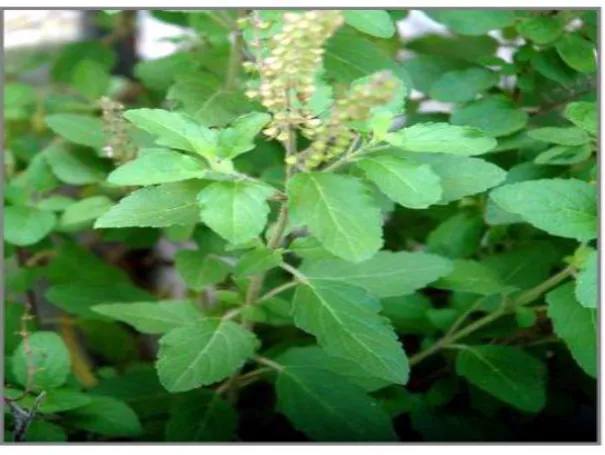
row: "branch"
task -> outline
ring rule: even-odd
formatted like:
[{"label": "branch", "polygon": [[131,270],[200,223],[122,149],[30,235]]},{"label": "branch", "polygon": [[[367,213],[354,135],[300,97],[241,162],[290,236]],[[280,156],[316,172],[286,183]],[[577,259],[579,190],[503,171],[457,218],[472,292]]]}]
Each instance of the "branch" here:
[{"label": "branch", "polygon": [[454,333],[446,335],[434,344],[428,348],[411,357],[409,361],[410,365],[415,365],[430,356],[444,348],[449,347],[457,341],[475,332],[503,316],[513,311],[515,307],[529,304],[538,298],[543,294],[556,286],[574,273],[575,271],[574,267],[569,266],[537,286],[523,293],[515,300],[508,305],[504,305],[497,310],[472,323],[460,330]]}]

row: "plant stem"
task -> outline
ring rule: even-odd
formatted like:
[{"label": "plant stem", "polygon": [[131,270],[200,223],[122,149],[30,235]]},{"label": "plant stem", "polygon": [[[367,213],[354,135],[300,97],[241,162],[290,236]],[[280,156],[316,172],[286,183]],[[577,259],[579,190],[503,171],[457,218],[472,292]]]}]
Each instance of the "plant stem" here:
[{"label": "plant stem", "polygon": [[570,276],[576,270],[570,266],[559,272],[535,287],[523,293],[515,300],[508,305],[504,305],[497,310],[479,319],[454,333],[447,334],[433,345],[426,349],[411,357],[409,361],[410,365],[415,365],[430,356],[444,348],[449,347],[457,341],[473,333],[503,316],[513,311],[515,307],[529,304],[546,292],[560,283]]},{"label": "plant stem", "polygon": [[261,356],[257,356],[254,360],[258,363],[269,367],[274,370],[280,371],[283,370],[283,366],[267,358]]},{"label": "plant stem", "polygon": [[271,298],[299,284],[298,280],[294,280],[283,284],[275,288],[268,292],[258,299],[258,302],[262,302]]},{"label": "plant stem", "polygon": [[292,274],[299,282],[306,284],[308,284],[308,280],[306,276],[302,274],[299,270],[286,263],[281,263],[280,267]]}]

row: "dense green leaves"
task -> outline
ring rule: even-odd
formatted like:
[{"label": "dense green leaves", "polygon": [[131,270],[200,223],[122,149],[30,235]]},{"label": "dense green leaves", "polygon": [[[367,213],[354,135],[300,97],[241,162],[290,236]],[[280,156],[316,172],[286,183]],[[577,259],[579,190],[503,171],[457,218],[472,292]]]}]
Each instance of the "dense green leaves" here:
[{"label": "dense green leaves", "polygon": [[583,307],[575,298],[573,284],[568,283],[548,293],[546,297],[548,304],[548,316],[552,319],[555,333],[565,342],[575,360],[587,374],[596,378],[598,368],[597,364],[598,356],[597,344],[598,336],[598,317],[595,309]]},{"label": "dense green leaves", "polygon": [[161,383],[169,391],[174,393],[190,390],[222,380],[238,370],[248,358],[252,356],[257,346],[257,341],[254,335],[232,321],[215,318],[210,318],[179,328],[170,331],[160,339],[160,349],[156,366]]},{"label": "dense green leaves", "polygon": [[166,426],[166,440],[173,442],[209,442],[230,441],[234,439],[237,422],[237,414],[228,402],[222,399],[218,393],[207,390],[199,390],[178,397],[171,408],[170,418]]},{"label": "dense green leaves", "polygon": [[423,123],[406,128],[398,132],[389,134],[386,139],[391,144],[406,151],[424,153],[442,153],[467,156],[483,154],[496,147],[496,141],[477,128],[462,127],[443,123]]},{"label": "dense green leaves", "polygon": [[352,177],[323,173],[297,174],[289,183],[288,190],[290,214],[294,225],[302,226],[306,225],[312,233],[328,251],[335,255],[352,262],[360,262],[372,256],[382,246],[381,219],[380,211],[374,204],[366,189],[359,180]]},{"label": "dense green leaves", "polygon": [[419,164],[391,155],[371,155],[358,161],[357,166],[363,170],[368,178],[378,186],[389,198],[406,207],[419,209],[428,207],[441,199],[442,193],[439,177],[431,170],[430,166]]},{"label": "dense green leaves", "polygon": [[138,435],[142,431],[141,424],[137,415],[129,406],[122,402],[113,398],[100,396],[92,398],[91,403],[68,413],[65,419],[73,426],[98,434],[111,437],[130,437]]},{"label": "dense green leaves", "polygon": [[452,264],[446,259],[435,255],[418,252],[394,252],[381,251],[370,259],[357,264],[338,259],[330,260],[322,260],[303,265],[300,271],[315,282],[339,282],[361,287],[381,298],[386,297],[409,294],[446,275],[452,270]]},{"label": "dense green leaves", "polygon": [[298,286],[294,299],[294,322],[300,328],[316,336],[320,344],[328,353],[357,362],[368,373],[394,383],[405,384],[409,373],[409,366],[404,352],[387,320],[378,315],[380,304],[378,300],[362,288],[343,283],[311,280],[308,284]]},{"label": "dense green leaves", "polygon": [[515,20],[515,16],[514,12],[506,10],[486,9],[450,9],[446,10],[427,10],[424,12],[434,19],[442,23],[455,32],[465,35],[482,35],[492,30],[503,28],[513,24]]},{"label": "dense green leaves", "polygon": [[348,382],[334,373],[314,368],[291,366],[286,366],[279,370],[276,388],[279,411],[287,416],[294,425],[308,436],[317,441],[330,442],[356,441],[379,442],[396,441],[397,437],[392,427],[388,415],[380,408],[375,400],[364,393],[362,389]]},{"label": "dense green leaves", "polygon": [[31,207],[6,207],[4,210],[4,237],[7,242],[14,245],[23,246],[32,245],[38,242],[51,232],[54,227],[56,222],[56,218],[54,214],[50,212],[41,210]]},{"label": "dense green leaves", "polygon": [[159,301],[153,302],[111,303],[92,306],[91,310],[95,312],[107,317],[123,322],[132,326],[139,332],[153,334],[160,333],[164,333],[175,328],[190,324],[202,319],[202,314],[192,301]]},{"label": "dense green leaves", "polygon": [[146,149],[141,151],[135,160],[130,161],[119,167],[110,174],[108,178],[109,182],[115,185],[128,186],[144,186],[188,180],[194,178],[202,178],[206,173],[204,163],[192,157],[167,149]]},{"label": "dense green leaves", "polygon": [[582,241],[590,240],[596,237],[597,233],[596,202],[596,188],[582,181],[573,179],[565,180],[559,178],[549,180],[537,180],[506,185],[493,191],[490,196],[500,207],[509,212],[520,215],[525,221],[553,235],[576,239]]},{"label": "dense green leaves", "polygon": [[492,395],[523,411],[535,413],[541,410],[546,402],[546,368],[540,361],[516,347],[498,346],[463,346],[456,360],[456,372],[467,379],[473,384]]},{"label": "dense green leaves", "polygon": [[42,331],[31,334],[28,338],[20,343],[12,357],[12,368],[15,379],[23,386],[30,386],[36,390],[40,390],[58,388],[64,384],[70,371],[70,353],[60,336],[53,332]]},{"label": "dense green leaves", "polygon": [[385,38],[390,38],[395,33],[396,29],[395,25],[387,12],[383,10],[344,10],[345,22],[360,31],[376,37]]},{"label": "dense green leaves", "polygon": [[202,190],[196,198],[201,208],[200,215],[203,222],[232,244],[240,244],[252,240],[260,234],[266,225],[269,208],[266,200],[274,194],[274,189],[266,185],[248,181],[225,181],[213,183]]},{"label": "dense green leaves", "polygon": [[199,211],[196,197],[205,184],[198,182],[183,182],[166,184],[137,190],[126,197],[96,221],[95,228],[142,227],[165,227],[175,225],[186,225],[197,222],[199,218]]}]

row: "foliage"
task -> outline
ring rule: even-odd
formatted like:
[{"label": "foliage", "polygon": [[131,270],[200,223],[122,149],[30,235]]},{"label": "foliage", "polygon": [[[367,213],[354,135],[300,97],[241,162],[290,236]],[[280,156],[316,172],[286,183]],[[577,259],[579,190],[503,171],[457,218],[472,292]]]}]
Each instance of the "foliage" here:
[{"label": "foliage", "polygon": [[[73,43],[48,56],[51,82],[42,86],[26,84],[23,76],[42,61],[23,61],[5,70],[5,381],[7,441],[159,441],[202,442],[271,440],[347,442],[438,441],[517,441],[532,438],[541,424],[550,428],[545,439],[595,440],[597,358],[597,196],[596,11],[586,11],[428,10],[424,12],[451,32],[409,39],[399,35],[396,24],[407,12],[391,10],[305,11],[153,10],[154,17],[185,29],[174,54],[136,64],[133,81],[112,73],[117,57],[109,40]],[[96,12],[113,40],[128,24],[127,13],[111,10]],[[567,424],[588,411],[593,419],[580,436],[570,434]],[[165,288],[155,277],[168,272],[179,289]],[[160,256],[159,244],[177,250],[169,259]],[[436,112],[425,109],[430,101],[438,103]]]}]

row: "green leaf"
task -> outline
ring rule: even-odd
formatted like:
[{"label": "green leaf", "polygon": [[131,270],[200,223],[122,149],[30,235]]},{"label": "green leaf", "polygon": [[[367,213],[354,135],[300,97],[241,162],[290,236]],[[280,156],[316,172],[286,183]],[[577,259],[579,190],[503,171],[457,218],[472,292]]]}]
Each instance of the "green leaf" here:
[{"label": "green leaf", "polygon": [[239,325],[229,320],[210,318],[185,327],[173,329],[160,339],[160,348],[156,365],[160,381],[167,390],[173,393],[186,391],[217,382],[236,372],[255,351],[258,346],[258,341],[254,335]]},{"label": "green leaf", "polygon": [[442,57],[438,59],[428,55],[418,54],[402,62],[402,66],[409,75],[412,82],[412,88],[426,94],[428,94],[433,85],[445,74],[451,71],[465,69],[468,65],[467,63]]},{"label": "green leaf", "polygon": [[279,371],[276,387],[278,409],[300,430],[315,441],[348,442],[354,441],[373,442],[395,441],[398,439],[393,429],[389,416],[380,407],[377,401],[365,394],[363,390],[331,372],[307,367],[287,366]]},{"label": "green leaf", "polygon": [[66,414],[64,418],[66,422],[75,427],[94,433],[110,437],[132,437],[142,433],[142,428],[139,419],[135,412],[125,403],[114,398],[101,396],[92,397],[92,403]]},{"label": "green leaf", "polygon": [[34,368],[32,386],[34,390],[54,389],[64,385],[70,372],[70,355],[68,350],[60,336],[53,332],[41,331],[30,334],[27,341],[22,341],[15,351],[11,359],[13,375],[18,383],[23,386],[28,386],[28,373],[30,368]]},{"label": "green leaf", "polygon": [[508,212],[520,215],[523,220],[542,230],[557,236],[576,239],[580,241],[587,241],[597,237],[597,219],[596,188],[582,181],[573,179],[544,179],[511,184],[500,187],[491,192],[490,197],[495,203]]},{"label": "green leaf", "polygon": [[551,244],[534,240],[530,245],[491,255],[480,261],[498,273],[503,284],[523,289],[529,289],[538,285],[549,277],[552,268],[557,262],[560,259]]},{"label": "green leaf", "polygon": [[54,305],[68,313],[77,315],[84,319],[105,319],[100,314],[93,311],[92,307],[99,304],[119,302],[136,302],[153,300],[153,296],[142,290],[127,283],[102,282],[98,283],[74,281],[73,276],[71,281],[50,287],[45,294],[45,297]]},{"label": "green leaf", "polygon": [[568,127],[564,128],[560,127],[544,127],[531,130],[527,133],[529,137],[535,140],[566,146],[577,146],[586,144],[590,139],[586,132],[580,128],[572,127]]},{"label": "green leaf", "polygon": [[70,142],[98,149],[102,148],[105,144],[107,139],[103,131],[103,122],[98,118],[77,114],[53,114],[45,118],[46,125],[55,133]]},{"label": "green leaf", "polygon": [[520,410],[532,413],[536,413],[543,409],[546,403],[546,368],[540,361],[516,347],[488,345],[484,346],[461,346],[462,351],[458,355],[456,361],[456,372],[477,387]]},{"label": "green leaf", "polygon": [[103,284],[104,283],[130,283],[127,273],[122,269],[116,267],[100,259],[91,251],[82,246],[70,242],[66,242],[55,250],[55,255],[46,269],[45,273],[53,285],[67,283],[72,283],[77,275],[77,281],[81,283]]},{"label": "green leaf", "polygon": [[166,227],[174,225],[187,225],[199,222],[199,212],[196,197],[205,184],[200,182],[188,181],[189,182],[170,183],[138,190],[127,196],[96,221],[94,228],[145,227]]},{"label": "green leaf", "polygon": [[429,94],[432,99],[444,102],[463,103],[475,99],[477,95],[498,84],[500,78],[498,74],[483,68],[473,67],[466,69],[451,71],[445,73],[431,86]]},{"label": "green leaf", "polygon": [[326,285],[344,283],[364,288],[374,295],[381,298],[409,294],[446,275],[452,271],[452,265],[449,260],[435,255],[418,252],[396,252],[380,251],[370,259],[356,264],[339,259],[320,260],[309,264],[304,264],[300,271],[315,282],[325,282]]},{"label": "green leaf", "polygon": [[577,276],[575,294],[580,304],[587,308],[597,308],[598,296],[598,288],[597,284],[598,274],[598,255],[596,251],[592,251],[587,258],[583,268]]},{"label": "green leaf", "polygon": [[139,332],[143,333],[156,334],[168,332],[170,330],[190,324],[202,319],[202,314],[192,301],[180,300],[175,301],[142,302],[124,303],[115,303],[96,305],[91,307],[92,311],[115,320],[125,323],[133,327]]},{"label": "green leaf", "polygon": [[550,148],[546,151],[541,153],[534,159],[534,163],[538,164],[553,165],[561,165],[565,166],[582,162],[589,159],[593,152],[591,144],[583,144],[585,145],[568,147],[569,146],[555,146]]},{"label": "green leaf", "polygon": [[139,61],[134,68],[134,75],[142,82],[144,86],[156,91],[165,91],[169,89],[177,77],[182,74],[200,66],[196,58],[197,56],[195,52],[177,52],[167,56],[150,60]]},{"label": "green leaf", "polygon": [[289,246],[289,250],[301,258],[308,261],[314,261],[322,259],[336,259],[336,256],[327,251],[316,238],[308,236],[310,237],[300,237],[295,239]]},{"label": "green leaf", "polygon": [[67,441],[67,433],[59,426],[46,421],[34,420],[30,425],[27,430],[25,437],[26,442],[43,443],[61,443]]},{"label": "green leaf", "polygon": [[531,17],[517,25],[517,30],[521,36],[530,40],[537,44],[542,45],[549,43],[557,39],[563,34],[565,26],[565,22],[560,16],[552,17],[545,17],[540,16],[536,17]]},{"label": "green leaf", "polygon": [[402,296],[386,298],[382,300],[382,309],[381,313],[391,321],[398,333],[407,334],[423,334],[432,332],[434,328],[427,316],[427,313],[431,306],[430,300],[422,294],[416,293]]},{"label": "green leaf", "polygon": [[353,30],[344,28],[338,31],[326,43],[324,63],[327,77],[341,83],[350,83],[357,79],[361,78],[382,70],[392,70],[397,76],[402,76],[402,69],[386,52],[371,41]]},{"label": "green leaf", "polygon": [[248,181],[242,180],[238,181],[225,181],[212,183],[201,191],[196,198],[201,209],[200,215],[203,222],[229,242],[233,244],[239,244],[248,242],[260,235],[266,225],[270,209],[266,200],[274,194],[274,189],[265,185]]},{"label": "green leaf", "polygon": [[53,172],[61,182],[76,185],[83,185],[102,182],[106,177],[108,168],[105,162],[93,154],[83,150],[75,150],[69,149],[59,143],[58,145],[51,145],[42,152]]},{"label": "green leaf", "polygon": [[58,54],[56,59],[51,68],[51,76],[54,81],[65,84],[70,84],[72,80],[74,71],[82,60],[92,60],[102,65],[106,70],[110,70],[114,65],[116,61],[116,56],[110,47],[99,41],[80,41],[65,45]]},{"label": "green leaf", "polygon": [[296,326],[317,337],[319,344],[330,354],[356,362],[363,370],[377,377],[399,384],[406,384],[409,372],[407,358],[392,328],[386,319],[379,315],[380,302],[364,289],[344,283],[314,280],[297,288],[293,303],[294,307],[293,312]]},{"label": "green leaf", "polygon": [[246,253],[240,258],[235,270],[235,274],[239,276],[243,276],[259,274],[278,266],[282,263],[282,253],[279,251],[266,248],[257,248]]},{"label": "green leaf", "polygon": [[87,223],[93,224],[91,223],[102,215],[113,205],[113,201],[107,197],[102,195],[100,196],[94,196],[80,200],[69,206],[64,212],[60,220],[60,227],[63,229],[70,229],[86,227]]},{"label": "green leaf", "polygon": [[477,128],[492,136],[497,137],[505,136],[511,134],[524,128],[528,120],[528,114],[524,111],[518,108],[508,99],[500,95],[494,95],[477,100],[460,107],[454,109],[451,118],[451,122],[456,125],[465,125]]},{"label": "green leaf", "polygon": [[364,33],[381,38],[390,38],[395,34],[396,28],[394,23],[389,14],[384,10],[343,10],[346,23],[351,26]]},{"label": "green leaf", "polygon": [[369,392],[377,390],[389,385],[389,382],[371,375],[356,363],[350,360],[328,354],[316,345],[311,345],[302,347],[294,347],[289,349],[275,360],[279,364],[290,366],[312,368],[316,368],[332,372],[344,378],[349,382],[356,385]]},{"label": "green leaf", "polygon": [[90,99],[96,101],[107,92],[110,82],[110,74],[106,66],[94,60],[83,60],[73,69],[72,84],[78,91]]},{"label": "green leaf", "polygon": [[576,34],[567,34],[556,42],[556,50],[563,61],[571,68],[577,71],[585,73],[591,73],[596,72],[597,68],[596,59],[596,53],[593,44]]},{"label": "green leaf", "polygon": [[218,150],[217,154],[223,158],[231,159],[255,148],[254,139],[271,119],[270,114],[254,112],[240,117],[233,122],[230,127],[220,131],[218,137]]},{"label": "green leaf", "polygon": [[433,34],[431,35],[424,35],[416,39],[406,43],[406,48],[417,53],[430,55],[433,60],[436,57],[457,60],[464,62],[476,62],[481,59],[494,55],[499,45],[498,41],[490,36],[445,36]]},{"label": "green leaf", "polygon": [[208,390],[198,390],[177,398],[171,409],[170,416],[166,426],[166,441],[175,442],[206,442],[233,441],[236,436],[237,422],[238,418],[237,414],[231,405],[220,397],[218,393]]},{"label": "green leaf", "polygon": [[129,110],[124,113],[124,117],[139,128],[157,137],[156,141],[158,145],[169,147],[192,152],[199,154],[209,159],[214,157],[216,153],[217,140],[217,136],[216,132],[196,123],[182,114],[159,109],[152,109],[144,108],[142,109]]},{"label": "green leaf", "polygon": [[440,184],[440,179],[431,169],[428,165],[411,162],[395,156],[386,155],[370,155],[357,161],[357,166],[363,170],[368,178],[377,185],[383,193],[396,202],[405,207],[417,209],[426,208],[440,200],[442,196],[442,192]]},{"label": "green leaf", "polygon": [[204,163],[192,157],[168,149],[156,148],[151,149],[145,149],[140,152],[135,160],[127,162],[113,171],[108,177],[108,181],[114,185],[129,186],[145,186],[166,183],[178,182],[195,178],[203,178],[206,173],[206,167]]},{"label": "green leaf", "polygon": [[56,222],[56,218],[54,214],[50,212],[37,209],[32,207],[19,206],[17,207],[4,207],[4,237],[5,241],[11,244],[19,246],[26,246],[35,244],[48,235],[54,229]]},{"label": "green leaf", "polygon": [[212,255],[204,255],[200,250],[182,250],[177,252],[174,259],[176,269],[185,282],[188,288],[199,292],[207,286],[223,282],[231,270],[231,267],[219,258]]},{"label": "green leaf", "polygon": [[55,212],[60,212],[64,210],[75,202],[76,202],[73,198],[66,196],[56,194],[58,195],[51,195],[47,198],[40,200],[36,205],[37,208],[41,210]]},{"label": "green leaf", "polygon": [[476,36],[483,35],[490,31],[507,27],[515,23],[515,15],[513,11],[507,10],[481,9],[451,9],[449,10],[424,10],[425,14],[443,24],[454,32],[464,35],[471,35]]},{"label": "green leaf", "polygon": [[180,102],[183,106],[184,110],[204,126],[216,126],[223,127],[238,117],[261,107],[255,103],[251,102],[242,92],[224,89],[224,83],[206,73],[199,72],[190,74],[177,75],[176,82],[170,89],[166,99]]},{"label": "green leaf", "polygon": [[[67,388],[46,390],[46,394],[37,408],[37,412],[41,414],[54,414],[68,411],[82,407],[92,402],[91,398],[89,395]],[[32,410],[36,397],[33,395],[26,395],[23,399],[19,400],[19,405],[29,410]],[[22,391],[14,394],[20,396]],[[7,393],[8,398],[13,396]],[[10,391],[9,388],[6,392]]]},{"label": "green leaf", "polygon": [[360,262],[369,258],[381,248],[383,242],[381,226],[382,220],[379,208],[374,205],[366,187],[355,177],[316,172],[299,174],[290,180],[287,190],[289,199],[288,204],[293,225],[307,225],[310,231],[330,253],[352,262]]},{"label": "green leaf", "polygon": [[434,230],[430,232],[427,238],[428,251],[437,254],[451,258],[464,258],[473,255],[479,247],[484,230],[484,223],[482,219],[478,214],[467,212],[459,212],[450,217],[438,225]]},{"label": "green leaf", "polygon": [[386,140],[392,145],[409,152],[428,153],[442,153],[466,156],[483,154],[493,149],[497,144],[496,140],[477,128],[464,127],[452,125],[445,123],[421,123],[387,135]]},{"label": "green leaf", "polygon": [[506,172],[497,166],[493,164],[477,158],[450,156],[452,155],[423,155],[416,158],[420,161],[430,165],[432,169],[440,178],[443,191],[443,197],[440,203],[446,203],[483,192],[488,189],[496,186],[503,182],[506,177]]},{"label": "green leaf", "polygon": [[[292,326],[293,324],[291,313],[292,313],[292,306],[290,300],[286,300],[278,297],[273,297],[261,301],[253,305],[245,306],[242,310],[241,315],[244,320],[261,324],[265,324],[275,326]],[[237,304],[241,304],[241,297],[237,296]]]},{"label": "green leaf", "polygon": [[548,316],[552,320],[555,332],[566,344],[575,360],[588,375],[597,378],[598,368],[598,318],[596,309],[583,307],[575,298],[573,283],[567,283],[546,294],[548,306]]},{"label": "green leaf", "polygon": [[515,287],[505,285],[497,272],[489,267],[479,262],[472,260],[458,260],[454,262],[454,270],[447,276],[436,282],[434,286],[438,288],[489,296],[495,294],[505,293],[515,289]]},{"label": "green leaf", "polygon": [[579,101],[577,102],[573,102],[567,105],[564,111],[564,116],[575,125],[583,129],[592,135],[596,135],[598,126],[597,107],[595,102],[587,102]]}]

